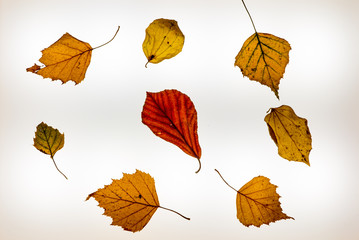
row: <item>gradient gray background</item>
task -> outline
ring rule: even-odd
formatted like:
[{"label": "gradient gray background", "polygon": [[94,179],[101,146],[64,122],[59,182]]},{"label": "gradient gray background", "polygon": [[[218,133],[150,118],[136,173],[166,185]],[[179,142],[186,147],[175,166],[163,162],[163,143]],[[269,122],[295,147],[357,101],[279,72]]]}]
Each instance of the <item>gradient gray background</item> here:
[{"label": "gradient gray background", "polygon": [[[157,0],[48,1],[0,0],[0,240],[91,239],[230,239],[355,239],[358,235],[359,199],[359,126],[358,15],[359,1],[328,0],[324,1],[246,0],[259,32],[267,32],[286,39],[291,44],[290,61],[280,85],[279,102],[269,88],[243,78],[240,69],[233,66],[235,58],[243,43],[254,31],[240,0],[187,0],[183,1]],[[192,220],[187,221],[170,212],[159,209],[145,228],[140,232],[134,234],[110,225],[111,218],[100,215],[104,212],[93,199],[85,202],[87,195],[111,182],[112,178],[122,178],[122,172],[133,173],[136,168],[149,173],[155,178],[157,191],[161,205],[178,211]],[[147,90],[157,92],[165,89],[177,89],[190,96],[198,111],[199,139],[203,151],[201,172],[196,174],[197,160],[185,154],[181,150],[157,137],[141,122],[141,113]],[[24,71],[41,57],[41,50],[49,46],[67,32],[95,47],[110,40],[119,24],[121,28],[116,39],[108,45],[93,52],[91,62],[84,81],[75,87],[72,81],[64,85]],[[245,227],[236,219],[235,192],[226,186],[213,169],[218,169],[229,183],[237,189],[256,176],[263,175],[270,178],[272,183],[278,185],[283,211],[296,219],[276,222],[259,228]],[[313,139],[313,149],[310,155],[311,168],[302,163],[290,162],[279,157],[263,120],[267,110],[284,104],[290,105],[299,116],[307,118]],[[142,44],[147,26],[156,18],[176,19],[186,38],[183,51],[174,58],[145,68],[146,59],[142,51]],[[35,129],[41,120],[65,133],[65,147],[54,156],[58,166],[69,177],[68,182],[57,172],[50,158],[38,151],[32,146]]]}]

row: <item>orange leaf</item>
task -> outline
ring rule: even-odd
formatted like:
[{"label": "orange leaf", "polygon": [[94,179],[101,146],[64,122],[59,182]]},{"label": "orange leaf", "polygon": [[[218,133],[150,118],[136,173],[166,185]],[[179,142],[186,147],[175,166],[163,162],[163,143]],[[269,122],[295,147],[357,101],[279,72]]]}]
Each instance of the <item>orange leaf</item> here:
[{"label": "orange leaf", "polygon": [[113,40],[117,33],[119,29],[119,27],[114,37],[108,42],[100,46],[93,48],[87,43],[77,39],[72,36],[68,33],[66,33],[57,41],[49,47],[43,50],[42,51],[42,57],[38,60],[45,65],[41,67],[36,64],[26,69],[29,72],[35,73],[39,75],[43,76],[43,78],[50,78],[53,80],[60,80],[64,83],[70,81],[74,81],[76,85],[81,82],[85,77],[86,72],[91,60],[92,50],[103,46],[107,44]]},{"label": "orange leaf", "polygon": [[267,33],[258,33],[256,32],[246,40],[243,45],[235,60],[235,66],[238,66],[241,70],[243,75],[248,77],[251,80],[258,81],[258,82],[271,88],[271,89],[279,100],[278,92],[280,80],[283,76],[286,66],[289,61],[289,52],[291,48],[289,43],[286,40]]},{"label": "orange leaf", "polygon": [[255,225],[253,226],[259,227],[263,224],[269,224],[269,223],[284,219],[295,219],[288,216],[284,213],[282,211],[279,200],[280,196],[276,192],[277,186],[270,183],[269,179],[263,176],[259,176],[254,178],[246,184],[240,189],[238,191],[228,184],[217,170],[215,170],[220,176],[225,183],[235,191],[237,192],[236,202],[237,212],[237,217],[242,224],[246,226]]},{"label": "orange leaf", "polygon": [[93,193],[88,195],[87,200],[92,197],[99,202],[99,206],[105,209],[104,215],[111,217],[113,220],[112,225],[122,226],[124,230],[135,232],[140,231],[144,228],[158,208],[165,209],[176,213],[188,220],[191,220],[189,218],[185,217],[177,212],[160,206],[156,191],[154,179],[148,174],[138,170],[133,174],[128,174],[124,173],[122,178],[119,181],[114,179],[110,185],[105,185],[105,187]]},{"label": "orange leaf", "polygon": [[143,107],[142,116],[142,122],[150,128],[153,133],[163,139],[176,145],[189,155],[198,159],[200,165],[196,173],[198,173],[201,167],[200,156],[201,158],[201,150],[198,139],[197,130],[197,114],[194,105],[188,96],[176,90],[166,90],[156,93],[147,92],[147,96]]}]

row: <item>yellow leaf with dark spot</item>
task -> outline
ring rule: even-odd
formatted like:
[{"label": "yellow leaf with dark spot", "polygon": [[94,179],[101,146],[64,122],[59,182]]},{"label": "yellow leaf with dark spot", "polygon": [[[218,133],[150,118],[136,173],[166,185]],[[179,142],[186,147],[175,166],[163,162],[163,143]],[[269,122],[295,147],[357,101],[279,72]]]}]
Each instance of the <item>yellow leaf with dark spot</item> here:
[{"label": "yellow leaf with dark spot", "polygon": [[67,179],[67,178],[58,168],[54,160],[54,156],[57,151],[61,149],[64,145],[64,134],[60,134],[59,130],[53,128],[42,122],[37,127],[37,129],[35,133],[35,138],[33,139],[35,148],[44,153],[50,155],[50,156],[54,163],[57,170]]},{"label": "yellow leaf with dark spot", "polygon": [[277,97],[279,99],[278,93],[280,80],[283,76],[286,66],[289,61],[289,52],[291,48],[289,43],[286,40],[267,33],[258,33],[256,32],[246,40],[235,59],[235,66],[238,66],[241,70],[243,75],[248,77],[251,80],[257,81],[262,84],[270,87]]},{"label": "yellow leaf with dark spot", "polygon": [[143,47],[143,51],[148,61],[146,64],[146,67],[149,62],[152,63],[159,63],[165,59],[169,59],[175,56],[182,51],[183,46],[185,37],[178,26],[177,21],[173,20],[165,19],[156,19],[150,24],[146,30],[146,36],[142,46]]},{"label": "yellow leaf with dark spot", "polygon": [[312,148],[312,140],[311,136],[306,119],[297,116],[292,108],[286,105],[282,105],[281,107],[275,108],[271,108],[269,113],[266,116],[264,120],[267,123],[269,131],[271,137],[278,147],[278,152],[280,156],[290,161],[294,161],[303,162],[310,166],[309,159],[309,154]]},{"label": "yellow leaf with dark spot", "polygon": [[122,178],[119,180],[114,179],[110,185],[105,185],[105,187],[93,193],[88,195],[87,200],[92,197],[99,203],[99,206],[105,209],[104,215],[111,217],[113,220],[112,225],[122,226],[124,230],[135,232],[142,230],[150,220],[153,215],[158,208],[165,209],[176,213],[188,220],[190,220],[177,212],[160,206],[156,191],[154,179],[148,174],[138,170],[133,174],[128,174],[124,173]]}]

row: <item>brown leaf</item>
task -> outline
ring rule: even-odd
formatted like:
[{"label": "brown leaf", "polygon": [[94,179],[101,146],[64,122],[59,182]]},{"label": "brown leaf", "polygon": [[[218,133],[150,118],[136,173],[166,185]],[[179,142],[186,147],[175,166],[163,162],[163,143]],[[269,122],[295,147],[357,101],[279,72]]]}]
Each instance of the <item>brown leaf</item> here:
[{"label": "brown leaf", "polygon": [[271,89],[279,100],[278,92],[280,80],[283,76],[286,66],[289,61],[289,52],[291,48],[289,43],[286,40],[267,33],[258,33],[256,32],[246,40],[237,56],[236,55],[235,65],[241,69],[243,75],[248,77],[251,80],[258,81],[258,82],[271,88]]},{"label": "brown leaf", "polygon": [[291,107],[286,105],[282,105],[281,107],[275,108],[271,108],[269,113],[266,116],[264,120],[267,124],[269,132],[271,137],[278,147],[278,152],[280,156],[290,161],[294,161],[303,162],[310,166],[309,159],[309,154],[312,148],[312,140],[311,136],[306,119],[297,116],[294,111]]},{"label": "brown leaf", "polygon": [[38,65],[36,64],[35,64],[31,67],[26,69],[27,72],[30,72],[35,73],[42,68]]},{"label": "brown leaf", "polygon": [[93,50],[97,48],[101,47],[107,44],[113,40],[119,30],[119,27],[113,38],[108,42],[100,46],[93,48],[87,43],[77,39],[68,33],[66,33],[57,41],[49,47],[43,50],[42,51],[42,57],[38,60],[46,66],[39,67],[36,63],[32,67],[25,69],[29,72],[35,73],[39,75],[43,76],[43,78],[50,78],[53,80],[61,80],[63,84],[69,81],[74,81],[76,85],[81,82],[85,77],[86,72],[91,60],[91,55]]},{"label": "brown leaf", "polygon": [[200,165],[197,172],[199,172],[201,165],[200,160],[201,154],[201,150],[198,139],[197,130],[197,114],[194,105],[188,96],[176,90],[166,90],[156,93],[147,92],[147,95],[145,103],[143,107],[142,116],[142,122],[150,128],[153,133],[163,139],[176,145],[189,155],[198,159]]},{"label": "brown leaf", "polygon": [[217,170],[215,170],[226,184],[235,191],[237,192],[236,203],[237,213],[237,217],[242,224],[246,226],[255,225],[253,226],[259,227],[263,224],[269,224],[269,223],[284,219],[295,219],[288,216],[284,213],[282,211],[279,200],[280,196],[276,192],[277,186],[270,183],[269,179],[263,176],[259,176],[254,178],[246,184],[240,189],[238,191],[228,184]]},{"label": "brown leaf", "polygon": [[122,178],[119,180],[114,179],[110,185],[105,185],[105,187],[93,193],[88,195],[87,200],[93,197],[99,204],[99,206],[105,209],[104,215],[111,217],[113,220],[112,225],[122,226],[124,230],[135,232],[140,231],[146,226],[157,209],[158,208],[162,208],[176,213],[188,220],[190,220],[177,212],[160,206],[156,191],[154,179],[148,174],[138,170],[133,174],[128,174],[124,173]]}]

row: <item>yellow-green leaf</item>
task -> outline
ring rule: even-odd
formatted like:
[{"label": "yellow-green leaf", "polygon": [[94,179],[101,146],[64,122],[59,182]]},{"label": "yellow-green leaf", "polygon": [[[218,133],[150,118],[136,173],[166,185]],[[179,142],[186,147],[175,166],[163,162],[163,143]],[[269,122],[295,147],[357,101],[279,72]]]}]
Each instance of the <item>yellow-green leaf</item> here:
[{"label": "yellow-green leaf", "polygon": [[143,47],[143,51],[148,61],[146,64],[146,67],[149,62],[152,63],[159,63],[165,59],[169,59],[175,56],[182,51],[183,46],[185,37],[178,26],[177,21],[173,20],[165,19],[156,19],[150,24],[146,30],[146,36],[142,46]]},{"label": "yellow-green leaf", "polygon": [[286,40],[267,33],[258,33],[256,32],[246,40],[235,59],[235,66],[238,66],[241,70],[243,75],[248,77],[251,80],[258,81],[258,82],[271,88],[271,89],[279,100],[278,92],[280,80],[283,76],[286,66],[289,61],[289,52],[291,48],[289,43]]},{"label": "yellow-green leaf", "polygon": [[61,134],[58,129],[54,129],[43,122],[37,126],[37,129],[35,133],[35,138],[33,139],[35,148],[44,153],[50,155],[50,156],[54,163],[57,170],[67,179],[67,178],[58,168],[54,160],[54,156],[57,151],[61,149],[64,145],[64,134]]},{"label": "yellow-green leaf", "polygon": [[312,148],[312,140],[310,132],[305,118],[298,117],[290,106],[283,105],[277,108],[271,108],[269,113],[266,116],[264,120],[267,123],[269,132],[271,137],[278,147],[278,152],[280,156],[290,161],[294,161],[303,162],[310,166],[309,159],[309,154]]}]

